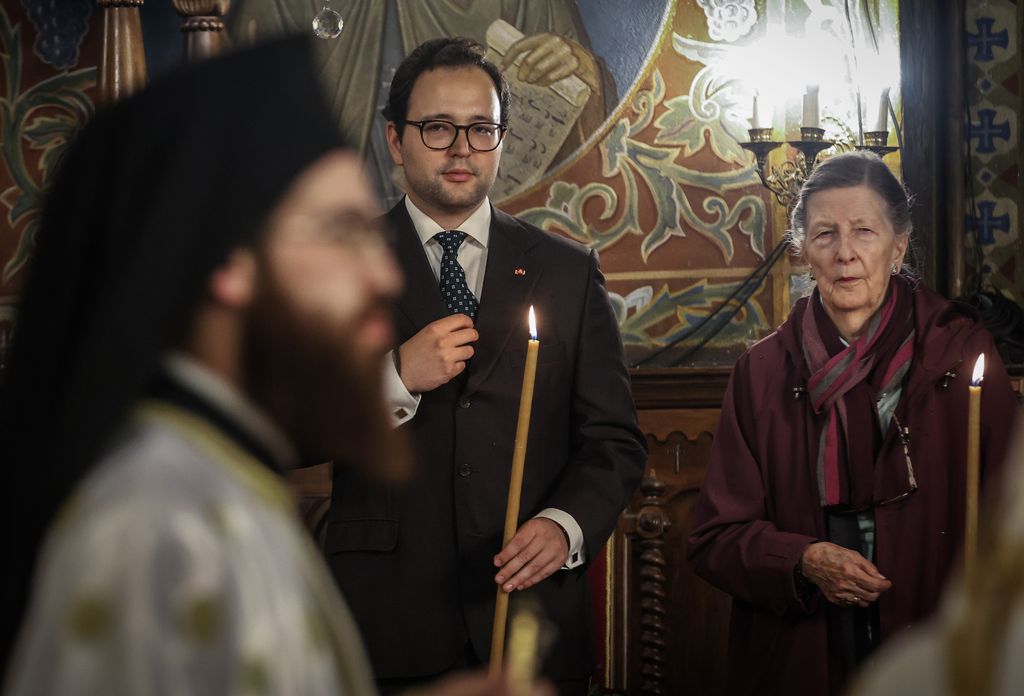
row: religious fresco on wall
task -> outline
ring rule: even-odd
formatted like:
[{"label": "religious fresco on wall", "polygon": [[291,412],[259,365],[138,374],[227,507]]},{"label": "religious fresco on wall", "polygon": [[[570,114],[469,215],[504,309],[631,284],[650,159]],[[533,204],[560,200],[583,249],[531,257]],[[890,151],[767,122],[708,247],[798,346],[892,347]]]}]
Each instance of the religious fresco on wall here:
[{"label": "religious fresco on wall", "polygon": [[[399,0],[383,3],[331,0],[329,6],[345,21],[340,37],[318,41],[322,72],[346,133],[366,154],[387,204],[401,197],[401,176],[390,163],[381,111],[393,70],[408,51],[427,38],[465,34],[483,43],[497,62],[512,58],[506,72],[515,95],[501,171],[492,199],[500,208],[599,250],[629,359],[636,364],[730,365],[737,355],[785,318],[800,274],[779,245],[786,226],[784,209],[768,197],[741,142],[748,140],[753,93],[761,92],[762,108],[786,140],[798,137],[800,93],[811,81],[819,86],[825,135],[851,148],[876,110],[878,86],[863,76],[888,80],[890,102],[899,106],[897,0],[849,4],[841,0],[638,0],[627,3],[604,0]],[[310,31],[313,18],[324,6],[322,0],[240,0],[228,20],[235,37],[242,42],[292,30]],[[563,57],[538,74],[515,67],[531,49]],[[776,167],[794,154],[784,149],[775,154]]]},{"label": "religious fresco on wall", "polygon": [[0,373],[6,361],[15,319],[15,305],[24,281],[34,245],[43,195],[68,142],[93,112],[96,58],[91,52],[82,56],[81,42],[89,27],[93,6],[91,0],[70,0],[66,4],[64,22],[46,22],[49,4],[27,0],[21,5],[10,3],[0,7],[0,56],[3,66],[0,87],[0,120],[3,136],[0,145],[0,208],[3,212],[3,222],[0,226]]},{"label": "religious fresco on wall", "polygon": [[[746,281],[766,258],[770,211],[747,154],[737,143],[747,139],[747,102],[735,83],[683,55],[681,44],[697,36],[705,47],[749,38],[759,19],[752,3],[673,4],[663,21],[652,55],[641,77],[588,152],[584,152],[550,182],[504,204],[505,209],[547,229],[563,233],[599,251],[627,352],[634,363],[678,340],[684,348],[660,357],[674,358],[701,345],[696,364],[726,364],[771,324],[771,291]],[[743,289],[755,292],[744,306],[728,304]]]},{"label": "religious fresco on wall", "polygon": [[[784,320],[804,273],[793,265],[781,244],[786,227],[786,210],[769,198],[752,165],[752,155],[741,147],[751,123],[753,94],[760,92],[763,115],[782,141],[799,137],[801,93],[813,81],[821,100],[820,125],[841,150],[855,147],[861,131],[872,129],[879,116],[879,94],[885,94],[899,115],[897,2],[860,3],[848,16],[844,2],[737,2],[676,3],[640,82],[589,151],[547,183],[503,205],[506,210],[599,249],[628,355],[636,365],[730,366],[738,354]],[[773,157],[773,166],[782,166],[796,154],[783,147]]]},{"label": "religious fresco on wall", "polygon": [[[850,145],[871,115],[873,96],[858,77],[872,61],[885,64],[895,116],[899,113],[897,0],[872,0],[847,6],[842,0],[635,0],[398,0],[374,3],[329,0],[346,24],[339,38],[317,41],[323,74],[345,133],[366,155],[387,203],[399,200],[402,185],[388,157],[380,112],[395,65],[420,41],[446,34],[468,34],[484,43],[497,61],[510,57],[515,104],[499,185],[492,199],[505,210],[599,250],[629,360],[642,365],[729,366],[738,354],[785,318],[802,275],[779,246],[786,226],[785,211],[762,187],[743,143],[751,123],[751,99],[759,91],[762,110],[783,140],[798,137],[800,94],[807,83],[818,80],[825,136]],[[8,102],[45,77],[61,105],[33,103],[31,119],[4,119],[4,127],[24,129],[4,143],[21,142],[22,160],[10,155],[4,162],[20,174],[27,196],[19,198],[10,181],[2,187],[9,225],[0,244],[0,261],[7,269],[0,304],[13,305],[31,243],[32,207],[69,132],[90,114],[95,68],[57,69],[28,49],[26,16],[17,7],[7,26],[22,25],[20,55],[41,77],[10,79],[14,58],[6,60]],[[312,32],[312,17],[324,7],[324,0],[235,0],[227,21],[237,44],[286,31]],[[561,56],[537,74],[519,70],[528,49]],[[784,147],[773,155],[773,166],[783,166],[795,153]],[[98,56],[69,65],[95,65]],[[898,156],[886,160],[898,168]]]},{"label": "religious fresco on wall", "polygon": [[341,35],[317,43],[319,66],[344,132],[367,156],[379,190],[387,205],[401,198],[401,190],[387,150],[385,124],[380,115],[394,71],[403,58],[419,43],[443,36],[466,36],[484,45],[492,62],[514,66],[504,72],[512,88],[513,101],[499,178],[491,197],[499,203],[525,190],[564,163],[607,121],[637,78],[656,42],[671,5],[670,0],[643,0],[629,4],[610,0],[441,0],[397,0],[374,3],[334,0],[328,5],[319,0],[237,0],[228,19],[233,36],[243,42],[296,31],[309,32],[315,18],[325,11],[344,22]]},{"label": "religious fresco on wall", "polygon": [[1024,62],[1020,48],[1023,9],[1011,0],[988,0],[967,3],[966,22],[967,67],[966,76],[969,119],[967,133],[970,170],[967,222],[968,237],[975,242],[966,253],[967,266],[966,291],[992,290],[1003,294],[1024,307],[1024,250],[1019,230],[1020,208],[1024,203],[1024,192],[1020,178],[1020,131],[1023,117],[1020,78]]}]

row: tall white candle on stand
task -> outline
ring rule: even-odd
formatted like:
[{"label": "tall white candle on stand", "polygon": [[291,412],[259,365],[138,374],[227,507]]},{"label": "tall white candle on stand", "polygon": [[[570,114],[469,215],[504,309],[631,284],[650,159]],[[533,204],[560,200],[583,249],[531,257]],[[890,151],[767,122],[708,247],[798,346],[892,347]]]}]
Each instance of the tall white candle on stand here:
[{"label": "tall white candle on stand", "polygon": [[755,92],[753,98],[751,128],[761,128],[761,123],[759,113],[759,95]]},{"label": "tall white candle on stand", "polygon": [[807,90],[803,97],[802,126],[809,128],[820,128],[819,111],[819,89],[818,85],[812,84],[807,86]]},{"label": "tall white candle on stand", "polygon": [[890,89],[887,87],[882,90],[880,98],[879,109],[874,130],[877,131],[888,131],[888,106]]}]

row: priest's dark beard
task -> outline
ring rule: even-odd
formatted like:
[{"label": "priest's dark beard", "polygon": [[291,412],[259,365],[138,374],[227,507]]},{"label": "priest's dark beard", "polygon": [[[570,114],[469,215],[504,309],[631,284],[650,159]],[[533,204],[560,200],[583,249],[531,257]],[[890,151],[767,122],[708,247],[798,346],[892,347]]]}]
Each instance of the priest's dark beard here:
[{"label": "priest's dark beard", "polygon": [[354,339],[360,316],[349,326],[338,326],[336,321],[311,313],[296,305],[270,276],[264,271],[247,322],[245,344],[245,379],[248,392],[293,441],[306,464],[332,460],[336,466],[354,466],[367,476],[384,481],[402,481],[408,476],[411,462],[405,438],[390,428],[383,399],[382,378],[384,355],[359,351]]}]

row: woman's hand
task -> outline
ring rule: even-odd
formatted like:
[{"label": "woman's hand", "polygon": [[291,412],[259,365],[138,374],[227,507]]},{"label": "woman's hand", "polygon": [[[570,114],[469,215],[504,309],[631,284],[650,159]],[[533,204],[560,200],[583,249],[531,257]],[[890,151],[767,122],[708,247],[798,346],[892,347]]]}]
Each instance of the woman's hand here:
[{"label": "woman's hand", "polygon": [[880,594],[890,588],[892,583],[881,574],[876,567],[859,553],[829,542],[817,542],[808,546],[803,553],[801,571],[805,578],[819,587],[829,601],[841,606],[855,606],[865,607],[877,600]]}]

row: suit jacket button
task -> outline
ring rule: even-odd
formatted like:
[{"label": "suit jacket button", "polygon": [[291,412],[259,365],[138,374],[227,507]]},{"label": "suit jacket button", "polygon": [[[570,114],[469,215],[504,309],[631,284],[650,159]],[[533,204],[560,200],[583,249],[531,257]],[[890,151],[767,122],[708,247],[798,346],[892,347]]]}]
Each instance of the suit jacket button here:
[{"label": "suit jacket button", "polygon": [[471,405],[470,399],[463,398],[458,401],[458,406],[463,409],[468,409]]},{"label": "suit jacket button", "polygon": [[462,464],[459,468],[458,473],[460,477],[466,477],[470,476],[471,472],[471,467],[467,464]]}]

